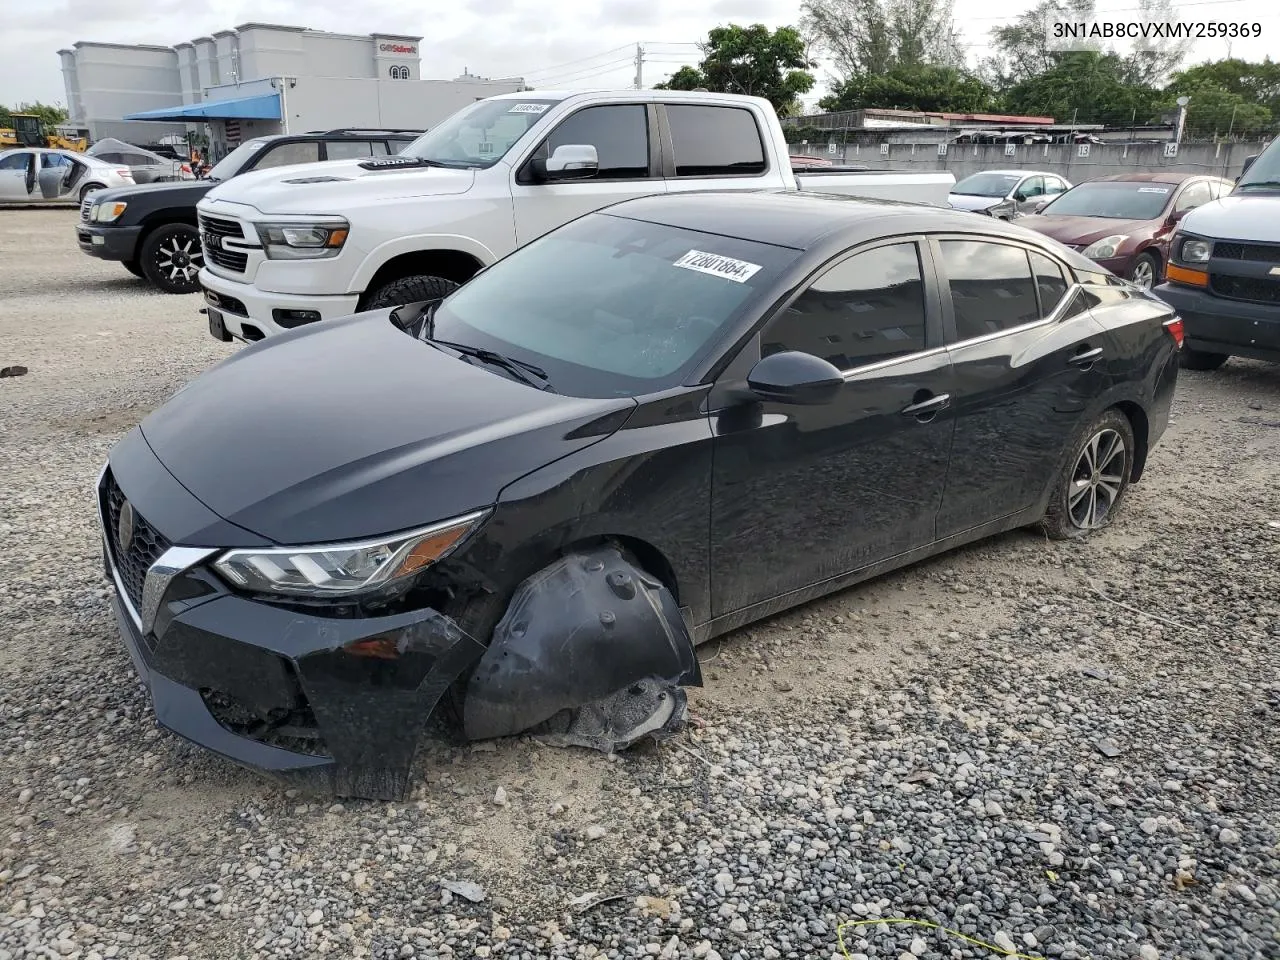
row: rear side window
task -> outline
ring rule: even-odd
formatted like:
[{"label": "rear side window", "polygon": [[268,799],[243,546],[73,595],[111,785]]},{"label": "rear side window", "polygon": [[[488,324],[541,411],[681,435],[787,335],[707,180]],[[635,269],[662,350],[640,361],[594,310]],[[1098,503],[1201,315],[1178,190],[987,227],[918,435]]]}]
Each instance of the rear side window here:
[{"label": "rear side window", "polygon": [[677,177],[700,177],[758,175],[766,171],[765,154],[760,132],[753,114],[743,108],[667,104],[665,108],[671,135]]},{"label": "rear side window", "polygon": [[1040,298],[1042,316],[1048,317],[1057,307],[1065,295],[1069,285],[1060,266],[1040,253],[1030,253],[1033,273]]},{"label": "rear side window", "polygon": [[1210,201],[1212,198],[1208,181],[1200,181],[1191,184],[1184,189],[1176,202],[1175,211],[1191,210]]},{"label": "rear side window", "polygon": [[1034,283],[1026,251],[1017,247],[981,241],[941,241],[939,245],[949,282],[958,340],[962,341],[996,333],[1038,320],[1040,316]]},{"label": "rear side window", "polygon": [[799,351],[822,357],[842,371],[922,351],[926,344],[926,320],[922,272],[917,248],[914,243],[898,243],[857,254],[825,271],[788,309],[772,320],[761,336],[762,356],[785,351]]},{"label": "rear side window", "polygon": [[307,142],[291,142],[282,144],[264,153],[253,169],[265,169],[294,164],[306,163],[319,161],[319,143],[315,141]]},{"label": "rear side window", "polygon": [[649,177],[649,149],[647,111],[644,105],[618,105],[586,108],[568,117],[551,134],[539,155],[548,157],[561,145],[591,145],[596,148],[599,166],[595,179],[638,179]]},{"label": "rear side window", "polygon": [[372,144],[367,141],[328,141],[326,145],[327,160],[337,160],[363,158],[372,157]]}]

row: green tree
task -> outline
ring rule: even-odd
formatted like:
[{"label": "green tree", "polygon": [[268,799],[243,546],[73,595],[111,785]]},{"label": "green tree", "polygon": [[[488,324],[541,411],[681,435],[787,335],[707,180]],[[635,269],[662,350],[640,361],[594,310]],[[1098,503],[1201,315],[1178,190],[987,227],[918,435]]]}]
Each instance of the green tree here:
[{"label": "green tree", "polygon": [[1267,58],[1260,62],[1253,62],[1232,58],[1200,64],[1174,74],[1166,90],[1190,95],[1192,90],[1208,85],[1241,97],[1245,103],[1266,107],[1273,116],[1280,117],[1280,64]]},{"label": "green tree", "polygon": [[1015,84],[1002,97],[1004,109],[1020,114],[1054,117],[1058,122],[1101,123],[1148,123],[1157,113],[1162,94],[1151,86],[1128,82],[1125,77],[1125,63],[1117,54],[1092,51],[1055,54],[1056,62],[1052,67]]},{"label": "green tree", "polygon": [[883,74],[894,67],[932,65],[962,68],[965,61],[962,45],[954,25],[952,0],[804,0],[801,5],[801,30],[813,46],[833,62],[840,82],[861,75]]},{"label": "green tree", "polygon": [[1208,139],[1229,135],[1248,137],[1271,132],[1274,128],[1273,115],[1270,109],[1216,84],[1203,81],[1194,84],[1184,79],[1169,85],[1166,98],[1159,106],[1162,111],[1169,113],[1177,111],[1176,98],[1184,95],[1189,97],[1183,136],[1194,139]]},{"label": "green tree", "polygon": [[50,129],[59,124],[66,122],[68,118],[68,112],[60,106],[47,104],[37,101],[33,103],[22,102],[6,110],[0,116],[7,126],[12,114],[32,114],[39,117],[43,126]]},{"label": "green tree", "polygon": [[859,73],[851,76],[820,101],[820,108],[831,111],[878,108],[941,112],[984,112],[991,109],[995,91],[973,74],[948,66],[924,65],[898,65],[881,74]]},{"label": "green tree", "polygon": [[743,94],[767,98],[782,117],[800,112],[800,95],[812,89],[815,81],[802,37],[793,27],[782,27],[772,31],[761,23],[747,27],[731,24],[710,30],[706,42],[699,46],[704,57],[697,68],[683,67],[657,88],[689,90],[701,87],[711,91]]}]

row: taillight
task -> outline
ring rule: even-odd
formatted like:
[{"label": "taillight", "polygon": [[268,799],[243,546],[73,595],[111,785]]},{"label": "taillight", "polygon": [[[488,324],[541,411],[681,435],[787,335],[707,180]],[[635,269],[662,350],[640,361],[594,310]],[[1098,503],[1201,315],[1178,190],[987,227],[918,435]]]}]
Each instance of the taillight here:
[{"label": "taillight", "polygon": [[1179,316],[1165,322],[1164,327],[1175,342],[1177,348],[1182,349],[1184,338],[1184,325],[1183,321]]},{"label": "taillight", "polygon": [[118,169],[115,171],[117,175],[126,178],[131,178],[132,174],[131,169],[127,168],[122,169]]}]

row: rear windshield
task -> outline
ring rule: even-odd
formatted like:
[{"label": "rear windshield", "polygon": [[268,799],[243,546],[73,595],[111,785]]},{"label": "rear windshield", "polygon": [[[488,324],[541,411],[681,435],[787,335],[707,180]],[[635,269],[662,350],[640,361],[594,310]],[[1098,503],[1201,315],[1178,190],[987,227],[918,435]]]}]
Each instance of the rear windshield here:
[{"label": "rear windshield", "polygon": [[1040,211],[1043,215],[1064,215],[1133,220],[1152,220],[1159,217],[1174,193],[1175,185],[1166,183],[1112,181],[1083,183],[1065,192]]},{"label": "rear windshield", "polygon": [[581,218],[519,250],[483,272],[443,302],[435,313],[432,337],[496,351],[544,369],[555,392],[582,397],[635,396],[676,385],[724,337],[756,299],[800,253],[795,250],[597,213]]}]

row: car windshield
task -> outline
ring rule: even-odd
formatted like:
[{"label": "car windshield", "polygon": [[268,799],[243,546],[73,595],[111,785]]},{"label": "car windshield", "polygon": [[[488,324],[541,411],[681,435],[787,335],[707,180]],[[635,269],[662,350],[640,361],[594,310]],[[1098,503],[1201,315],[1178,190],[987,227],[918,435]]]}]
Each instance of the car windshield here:
[{"label": "car windshield", "polygon": [[428,330],[432,339],[486,349],[545,371],[549,387],[559,393],[583,397],[636,396],[678,385],[721,339],[756,298],[800,253],[790,249],[598,213],[579,219],[521,249],[486,270],[439,304]]},{"label": "car windshield", "polygon": [[445,166],[487,168],[501,160],[547,110],[560,101],[552,99],[517,99],[483,100],[459,111],[403,149],[400,154],[415,157]]},{"label": "car windshield", "polygon": [[1013,188],[1021,180],[1021,175],[987,172],[975,174],[958,182],[952,190],[953,194],[998,198],[1006,197]]},{"label": "car windshield", "polygon": [[215,165],[209,172],[209,180],[227,180],[239,173],[249,160],[269,142],[266,138],[244,142]]},{"label": "car windshield", "polygon": [[1174,184],[1139,181],[1103,181],[1078,185],[1064,193],[1041,210],[1042,214],[1130,220],[1153,220],[1158,218],[1167,205],[1175,189]]},{"label": "car windshield", "polygon": [[1280,149],[1277,149],[1278,139],[1262,152],[1250,167],[1240,178],[1234,189],[1237,193],[1272,191],[1280,190]]}]

